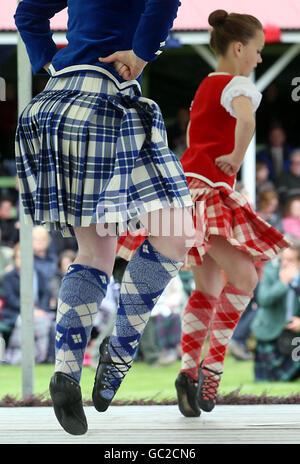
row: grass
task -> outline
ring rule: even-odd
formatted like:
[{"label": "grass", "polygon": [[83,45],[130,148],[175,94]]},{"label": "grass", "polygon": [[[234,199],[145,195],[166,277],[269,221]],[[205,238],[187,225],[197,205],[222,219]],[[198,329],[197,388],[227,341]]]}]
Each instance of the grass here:
[{"label": "grass", "polygon": [[[123,382],[114,400],[126,401],[143,399],[159,401],[176,399],[174,382],[180,368],[180,361],[165,367],[151,367],[141,362],[135,362]],[[219,389],[219,395],[226,395],[238,389],[240,395],[252,395],[259,396],[263,394],[274,397],[286,397],[300,394],[300,379],[293,382],[254,382],[253,361],[237,361],[228,354],[225,360],[224,372]],[[22,395],[22,374],[20,366],[0,365],[0,399],[9,395],[21,401]],[[45,400],[49,398],[48,386],[50,378],[53,372],[53,365],[42,365],[35,366],[34,381],[34,396],[44,395]],[[81,383],[82,393],[84,400],[90,400],[94,381],[95,370],[85,366],[83,371]]]}]

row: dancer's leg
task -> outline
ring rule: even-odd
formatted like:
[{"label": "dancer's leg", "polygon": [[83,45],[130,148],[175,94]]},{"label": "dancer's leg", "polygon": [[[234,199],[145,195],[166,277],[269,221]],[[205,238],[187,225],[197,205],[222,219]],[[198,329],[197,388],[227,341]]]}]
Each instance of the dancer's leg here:
[{"label": "dancer's leg", "polygon": [[[159,212],[163,220],[165,212],[170,223],[170,232],[173,236],[153,235],[157,233],[162,233],[162,227],[150,220],[147,225],[151,235],[137,250],[126,268],[121,286],[119,304],[115,328],[110,338],[110,342],[106,341],[107,348],[105,352],[108,356],[99,365],[96,376],[93,397],[95,407],[100,411],[106,410],[117,390],[122,380],[132,363],[140,339],[153,307],[167,285],[178,272],[183,263],[184,257],[193,242],[191,242],[193,235],[193,222],[190,214],[184,216],[181,210],[166,210]],[[179,222],[184,220],[184,224]],[[108,370],[105,366],[109,366]]]},{"label": "dancer's leg", "polygon": [[78,255],[75,261],[69,268],[62,282],[58,300],[56,335],[56,353],[55,372],[50,381],[50,392],[56,417],[64,429],[69,433],[77,435],[87,433],[87,423],[82,403],[81,390],[79,384],[83,362],[84,354],[92,330],[94,318],[106,293],[107,286],[112,271],[117,241],[116,237],[99,237],[95,225],[88,228],[77,228],[75,232],[79,247]]},{"label": "dancer's leg", "polygon": [[206,255],[201,266],[192,268],[195,282],[195,288],[190,297],[185,308],[182,319],[182,351],[181,372],[186,372],[193,380],[198,380],[198,370],[201,354],[207,335],[209,328],[218,299],[223,287],[223,283],[220,270],[216,263],[210,256]]},{"label": "dancer's leg", "polygon": [[245,253],[236,249],[224,239],[220,237],[213,237],[212,240],[213,245],[209,253],[214,259],[225,271],[228,281],[219,299],[216,311],[212,321],[212,330],[209,349],[204,361],[205,366],[216,371],[222,371],[226,349],[236,326],[242,314],[249,302],[252,294],[258,282],[257,272],[250,257]]},{"label": "dancer's leg", "polygon": [[224,238],[220,236],[211,236],[211,241],[212,245],[208,252],[209,256],[211,256],[217,264],[225,273],[228,281],[241,292],[247,295],[251,295],[258,282],[257,272],[250,256],[234,247]]},{"label": "dancer's leg", "polygon": [[217,303],[215,312],[212,319],[211,333],[208,351],[201,365],[200,378],[200,389],[199,402],[201,409],[209,411],[214,407],[215,403],[216,395],[223,368],[226,350],[236,326],[243,312],[247,306],[251,298],[251,294],[257,283],[257,277],[255,268],[249,256],[230,245],[226,240],[219,237],[213,239],[213,245],[209,253],[214,259],[225,271],[229,281],[226,285]]},{"label": "dancer's leg", "polygon": [[62,372],[69,375],[79,383],[85,350],[89,340],[95,317],[105,296],[114,261],[116,242],[116,237],[99,237],[94,225],[87,228],[76,228],[75,233],[78,243],[78,255],[63,279],[58,300],[56,334],[56,353],[55,372]]},{"label": "dancer's leg", "polygon": [[209,348],[203,362],[206,367],[221,372],[223,368],[226,351],[228,345],[237,324],[243,312],[246,308],[250,300],[251,296],[241,292],[231,284],[227,283],[217,303],[215,312],[212,321],[212,325]]},{"label": "dancer's leg", "polygon": [[182,414],[188,417],[200,415],[200,411],[197,401],[198,379],[198,371],[201,353],[206,339],[217,301],[223,285],[221,273],[219,268],[215,262],[210,256],[206,255],[203,260],[203,264],[198,267],[193,267],[193,271],[196,288],[192,293],[186,306],[184,312],[182,319],[182,351],[181,370],[175,382],[179,408]]}]

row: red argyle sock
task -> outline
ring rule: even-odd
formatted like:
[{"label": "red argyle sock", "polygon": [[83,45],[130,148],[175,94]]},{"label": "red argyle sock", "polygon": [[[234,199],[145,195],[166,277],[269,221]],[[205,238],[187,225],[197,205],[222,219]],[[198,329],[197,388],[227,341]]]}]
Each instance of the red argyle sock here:
[{"label": "red argyle sock", "polygon": [[195,380],[198,380],[198,370],[202,349],[205,342],[217,300],[218,299],[213,296],[196,290],[192,292],[184,311],[182,322],[182,354],[181,371],[186,373]]},{"label": "red argyle sock", "polygon": [[247,306],[250,300],[250,296],[242,293],[232,285],[229,282],[224,288],[217,303],[216,310],[212,319],[209,349],[203,361],[203,366],[211,369],[217,372],[222,372],[226,350],[235,328],[243,312]]}]

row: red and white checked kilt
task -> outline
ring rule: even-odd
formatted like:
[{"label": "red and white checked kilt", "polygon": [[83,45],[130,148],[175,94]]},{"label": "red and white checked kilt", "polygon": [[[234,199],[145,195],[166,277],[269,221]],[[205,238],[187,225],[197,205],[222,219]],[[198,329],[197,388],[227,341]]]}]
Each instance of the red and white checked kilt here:
[{"label": "red and white checked kilt", "polygon": [[117,255],[128,261],[130,261],[131,258],[138,247],[145,239],[147,235],[147,234],[145,230],[141,230],[138,235],[134,235],[128,231],[123,233],[120,237],[118,241],[117,248]]},{"label": "red and white checked kilt", "polygon": [[[225,187],[214,188],[198,179],[189,177],[187,180],[194,206],[193,211],[194,221],[197,233],[195,245],[189,252],[185,261],[184,268],[201,265],[204,256],[211,246],[210,235],[219,235],[224,237],[235,247],[251,256],[254,262],[260,262],[274,258],[282,249],[288,247],[289,243],[284,239],[283,235],[267,223],[254,212],[244,196],[238,192]],[[136,249],[144,241],[145,236],[145,230],[136,235],[124,235],[120,237],[117,249],[117,254],[129,261]]]}]

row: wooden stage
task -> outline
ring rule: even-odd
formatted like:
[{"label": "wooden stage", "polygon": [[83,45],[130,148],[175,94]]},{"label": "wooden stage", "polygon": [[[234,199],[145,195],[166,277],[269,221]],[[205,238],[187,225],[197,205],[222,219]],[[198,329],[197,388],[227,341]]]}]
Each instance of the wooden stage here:
[{"label": "wooden stage", "polygon": [[72,436],[65,432],[58,423],[51,407],[0,407],[0,444],[106,444],[111,446],[118,444],[241,444],[253,443],[274,444],[300,443],[300,405],[290,405],[245,405],[241,406],[229,405],[224,406],[219,405],[210,413],[203,412],[199,418],[186,418],[182,416],[176,406],[112,406],[104,413],[99,413],[92,407],[85,408],[89,429],[84,436]]}]

